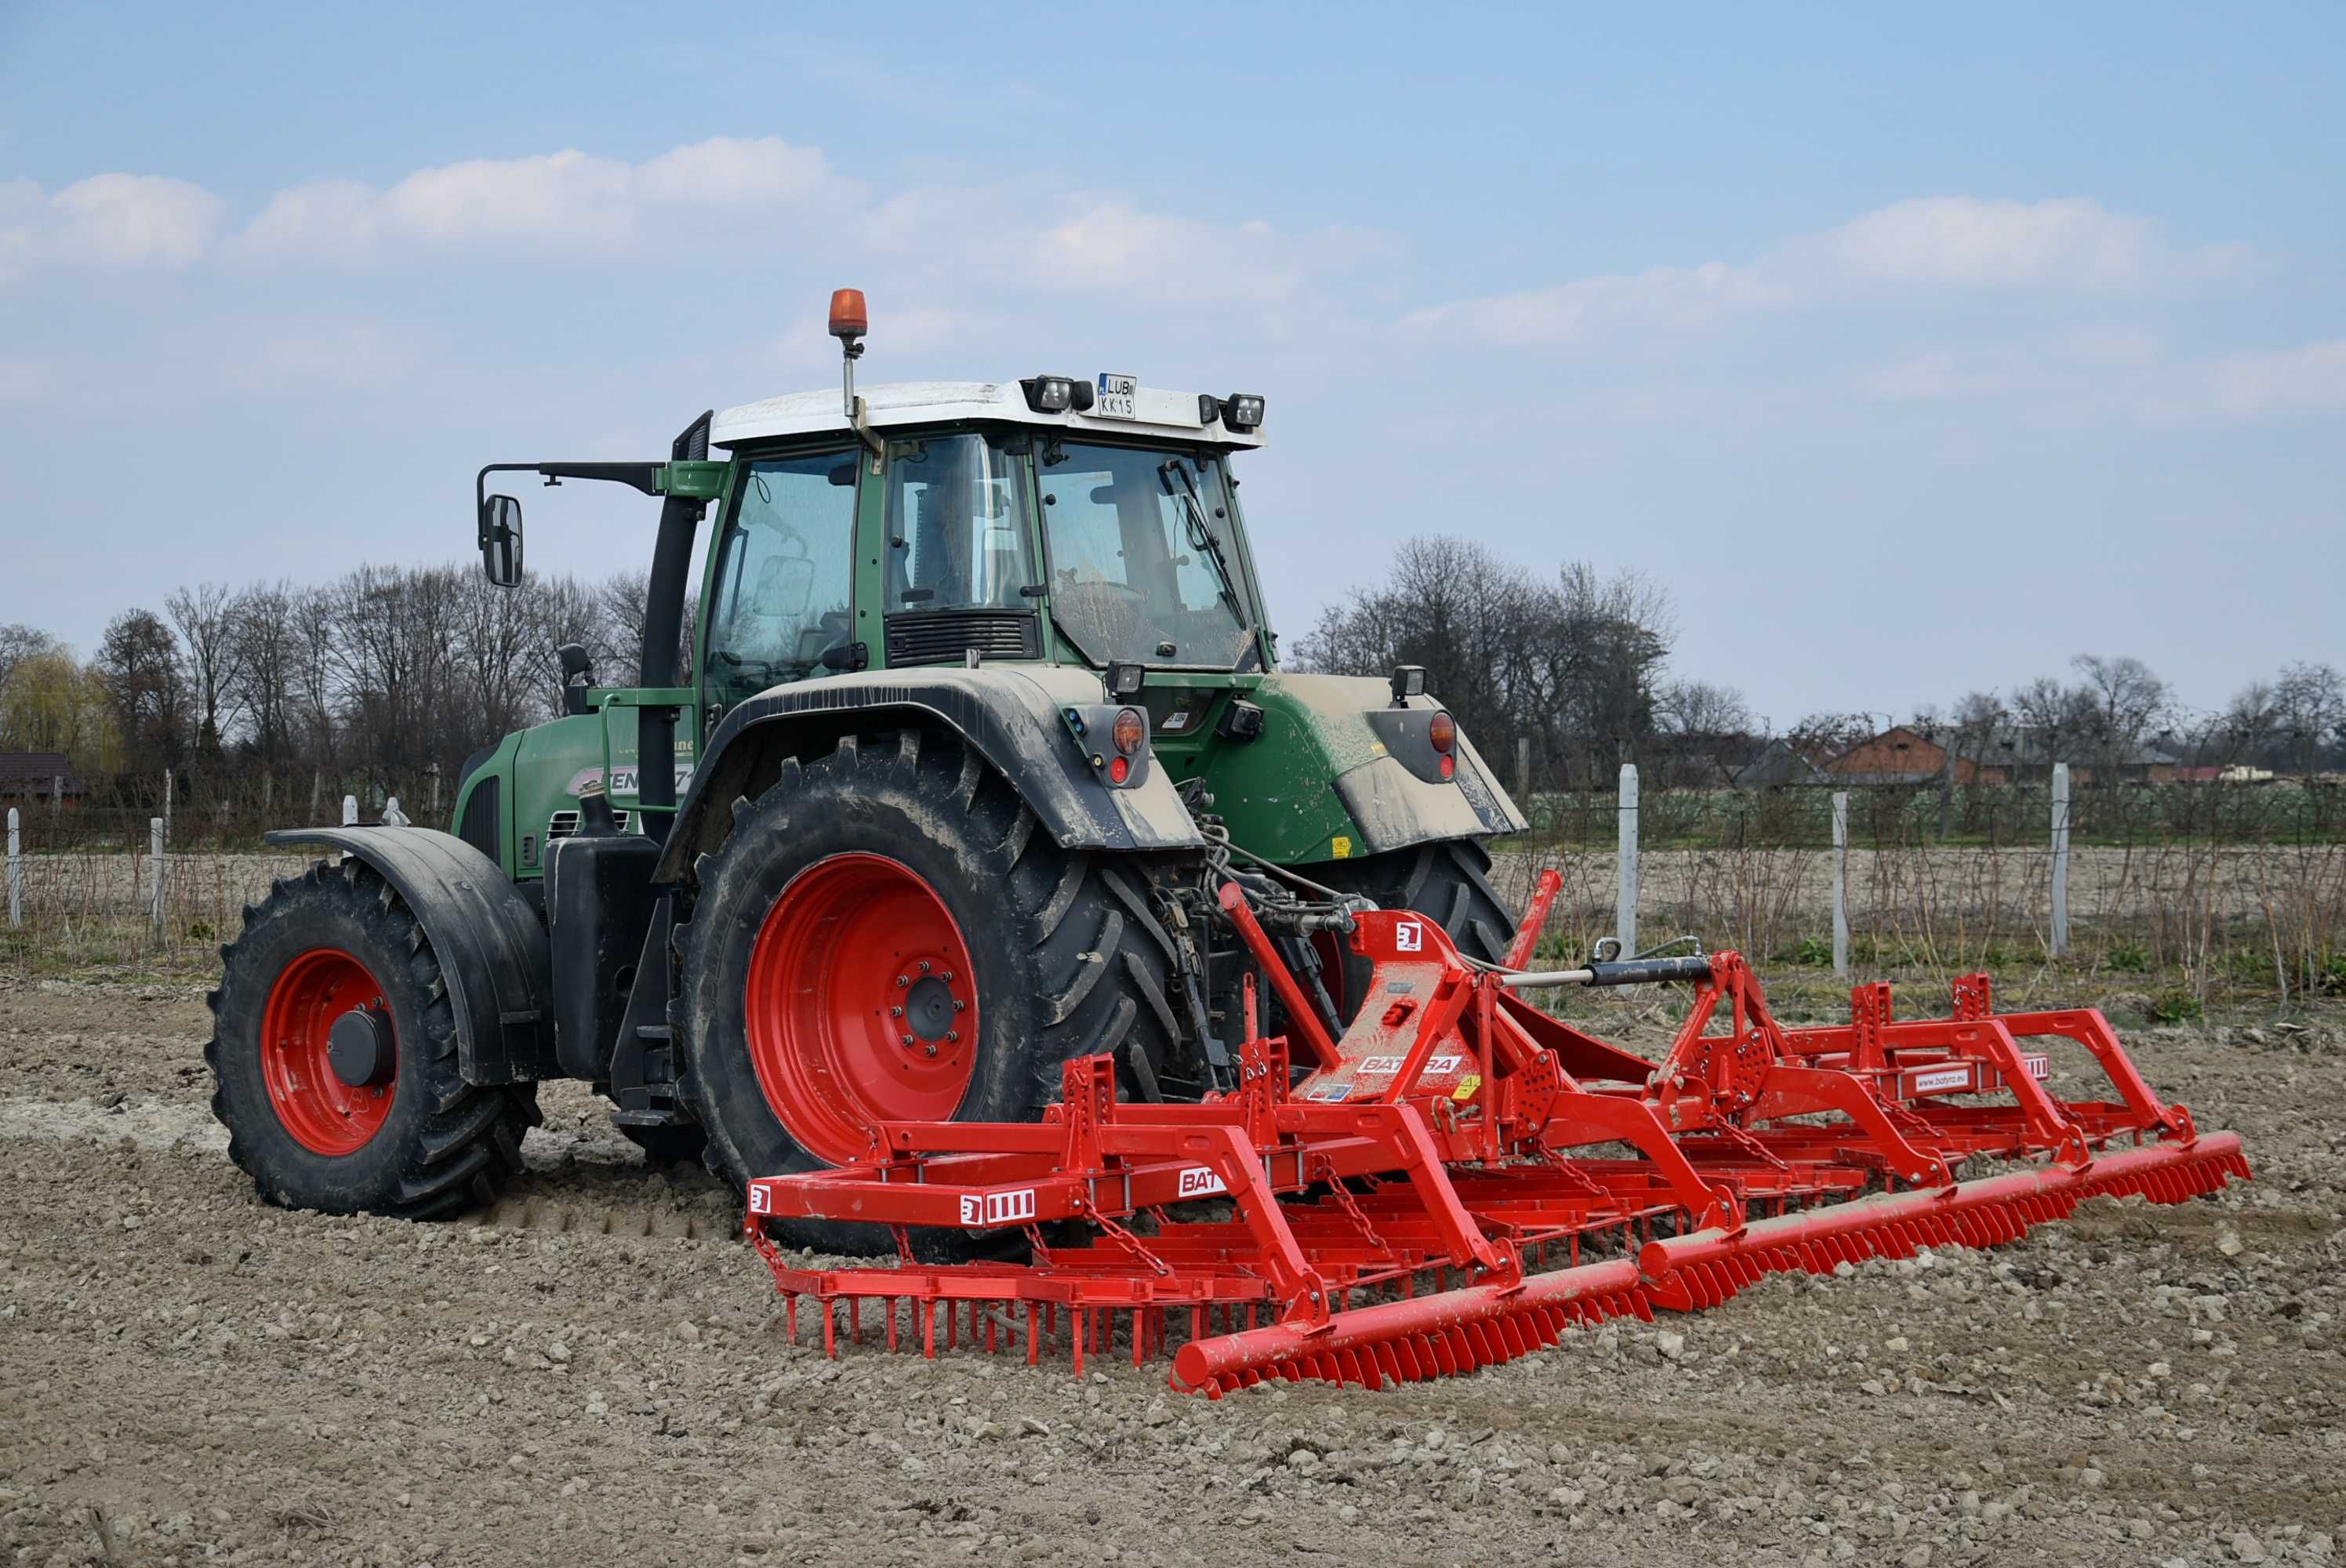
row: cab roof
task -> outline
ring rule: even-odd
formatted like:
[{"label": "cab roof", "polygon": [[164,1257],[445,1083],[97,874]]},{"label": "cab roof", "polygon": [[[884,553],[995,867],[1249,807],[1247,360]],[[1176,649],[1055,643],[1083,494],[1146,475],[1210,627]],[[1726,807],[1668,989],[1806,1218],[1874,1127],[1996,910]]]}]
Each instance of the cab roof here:
[{"label": "cab roof", "polygon": [[[965,421],[1004,422],[1096,433],[1150,436],[1229,448],[1254,448],[1263,444],[1262,432],[1236,433],[1218,422],[1209,426],[1200,418],[1198,394],[1142,386],[1134,394],[1136,417],[1130,420],[1069,412],[1045,414],[1029,409],[1019,381],[998,382],[918,382],[876,384],[858,388],[865,402],[867,422],[876,430]],[[792,393],[725,410],[716,416],[710,437],[713,445],[730,446],[770,438],[848,431],[840,389]]]}]

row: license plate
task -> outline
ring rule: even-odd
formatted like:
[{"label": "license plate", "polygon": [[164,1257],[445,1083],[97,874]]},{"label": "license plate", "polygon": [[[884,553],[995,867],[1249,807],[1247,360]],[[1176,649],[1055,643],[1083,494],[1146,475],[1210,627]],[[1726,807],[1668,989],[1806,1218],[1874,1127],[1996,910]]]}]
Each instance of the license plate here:
[{"label": "license plate", "polygon": [[1098,377],[1095,405],[1090,412],[1096,417],[1132,420],[1137,418],[1135,403],[1137,379],[1134,376],[1103,372]]}]

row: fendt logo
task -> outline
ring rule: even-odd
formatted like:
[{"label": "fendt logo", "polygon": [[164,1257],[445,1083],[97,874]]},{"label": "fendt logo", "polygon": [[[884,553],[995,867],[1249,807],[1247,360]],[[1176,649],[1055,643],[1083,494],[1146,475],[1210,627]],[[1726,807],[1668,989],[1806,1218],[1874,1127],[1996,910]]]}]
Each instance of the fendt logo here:
[{"label": "fendt logo", "polygon": [[1034,1188],[1007,1192],[964,1195],[960,1199],[960,1222],[964,1227],[983,1227],[1002,1226],[1032,1219],[1036,1216],[1036,1196]]},{"label": "fendt logo", "polygon": [[1228,1189],[1223,1178],[1210,1167],[1197,1166],[1182,1168],[1178,1174],[1178,1194],[1179,1198],[1186,1199],[1225,1193]]},{"label": "fendt logo", "polygon": [[1395,929],[1395,941],[1397,952],[1412,952],[1423,951],[1423,928],[1422,922],[1410,921],[1397,922]]}]

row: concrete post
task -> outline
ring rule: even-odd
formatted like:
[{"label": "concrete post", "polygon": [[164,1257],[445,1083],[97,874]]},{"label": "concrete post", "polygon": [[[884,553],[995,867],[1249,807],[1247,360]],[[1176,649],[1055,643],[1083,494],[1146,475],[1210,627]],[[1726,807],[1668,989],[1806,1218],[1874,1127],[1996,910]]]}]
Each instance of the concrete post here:
[{"label": "concrete post", "polygon": [[165,903],[164,884],[164,863],[166,835],[165,819],[158,815],[150,819],[150,905],[153,928],[157,940],[160,940],[163,929]]},{"label": "concrete post", "polygon": [[356,795],[346,794],[343,799],[342,821],[343,826],[353,826],[359,824],[359,809]]},{"label": "concrete post", "polygon": [[2068,915],[2067,891],[2070,825],[2070,781],[2068,765],[2055,762],[2051,770],[2051,803],[2050,950],[2053,956],[2063,956],[2068,946]]},{"label": "concrete post", "polygon": [[19,811],[12,807],[7,812],[6,873],[9,916],[11,928],[22,926],[22,876]]},{"label": "concrete post", "polygon": [[1831,829],[1833,850],[1832,913],[1833,966],[1836,976],[1846,979],[1849,974],[1849,930],[1846,901],[1848,814],[1849,794],[1839,790],[1831,795]]},{"label": "concrete post", "polygon": [[1638,781],[1636,765],[1624,763],[1619,771],[1617,911],[1616,933],[1622,945],[1622,957],[1627,958],[1637,952],[1637,914]]}]

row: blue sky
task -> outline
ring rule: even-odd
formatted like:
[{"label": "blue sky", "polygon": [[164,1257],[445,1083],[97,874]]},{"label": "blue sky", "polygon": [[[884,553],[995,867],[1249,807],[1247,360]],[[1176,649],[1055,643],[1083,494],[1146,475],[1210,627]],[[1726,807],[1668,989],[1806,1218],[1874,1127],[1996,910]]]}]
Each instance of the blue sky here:
[{"label": "blue sky", "polygon": [[[1674,587],[1681,674],[1732,683],[1779,724],[1821,708],[1901,710],[2055,669],[2077,651],[2139,654],[2203,708],[2293,657],[2345,662],[2346,474],[2346,7],[1678,8],[1656,20],[1624,9],[967,7],[703,9],[665,38],[624,8],[87,7],[6,0],[0,23],[0,611],[90,646],[109,613],[195,578],[323,577],[363,558],[444,559],[468,547],[470,473],[486,460],[653,454],[696,412],[833,380],[820,314],[830,288],[864,286],[874,313],[867,380],[1129,369],[1152,384],[1267,392],[1271,445],[1241,470],[1276,615],[1291,636],[1415,532],[1473,534],[1541,569],[1570,557],[1641,569]],[[646,558],[651,514],[577,487],[531,509],[533,563],[594,575]]]}]

